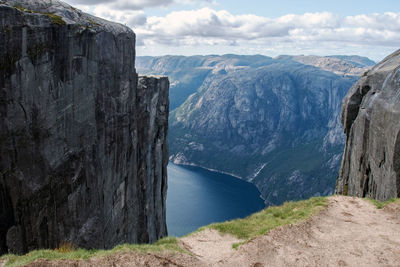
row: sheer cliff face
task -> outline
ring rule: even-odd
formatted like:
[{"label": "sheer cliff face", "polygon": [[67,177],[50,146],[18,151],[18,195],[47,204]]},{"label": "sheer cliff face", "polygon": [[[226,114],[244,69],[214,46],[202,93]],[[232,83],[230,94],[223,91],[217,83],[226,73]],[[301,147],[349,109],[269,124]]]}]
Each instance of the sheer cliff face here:
[{"label": "sheer cliff face", "polygon": [[71,242],[79,246],[89,248],[109,248],[119,243],[130,242],[152,242],[166,235],[165,210],[166,186],[168,107],[168,79],[140,78],[139,87],[135,67],[135,35],[129,28],[85,14],[57,0],[31,0],[26,1],[0,1],[0,246],[0,252],[24,252],[30,249],[56,247],[62,242]]},{"label": "sheer cliff face", "polygon": [[400,104],[399,99],[400,91],[400,49],[378,64],[374,68],[361,78],[359,82],[353,86],[344,99],[342,109],[342,120],[347,138],[346,145],[339,177],[337,181],[336,192],[340,194],[346,194],[354,196],[367,197],[383,200],[400,196]]}]

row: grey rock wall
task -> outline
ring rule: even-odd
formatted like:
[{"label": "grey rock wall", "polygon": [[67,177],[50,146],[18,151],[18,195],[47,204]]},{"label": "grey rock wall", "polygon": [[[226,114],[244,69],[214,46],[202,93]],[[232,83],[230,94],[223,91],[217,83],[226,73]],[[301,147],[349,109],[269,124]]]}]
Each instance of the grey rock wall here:
[{"label": "grey rock wall", "polygon": [[88,15],[60,1],[40,0],[12,1],[0,1],[0,253],[11,252],[22,253],[32,249],[57,247],[61,242],[70,242],[83,248],[109,248],[121,243],[153,242],[166,235],[165,204],[167,181],[168,144],[166,140],[168,125],[168,79],[140,78],[139,83],[135,69],[135,34],[127,27]]},{"label": "grey rock wall", "polygon": [[347,138],[342,164],[336,187],[336,193],[362,197],[367,197],[384,200],[400,196],[400,75],[399,71],[400,65],[400,49],[378,64],[361,78],[351,89],[343,100],[342,111],[342,121]]},{"label": "grey rock wall", "polygon": [[168,90],[169,84],[168,78],[164,77],[152,77],[140,76],[138,82],[138,87],[136,101],[137,106],[140,111],[137,118],[138,122],[138,138],[140,141],[138,144],[138,175],[144,184],[145,194],[145,207],[148,233],[151,238],[150,241],[154,241],[166,235],[167,231],[165,222],[166,218],[167,173],[168,155],[168,143],[167,139],[169,106]]}]

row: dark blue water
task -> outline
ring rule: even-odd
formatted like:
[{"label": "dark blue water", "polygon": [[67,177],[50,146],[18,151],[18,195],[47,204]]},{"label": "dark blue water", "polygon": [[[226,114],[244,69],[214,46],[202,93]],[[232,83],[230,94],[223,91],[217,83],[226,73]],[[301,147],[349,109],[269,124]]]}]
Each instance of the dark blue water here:
[{"label": "dark blue water", "polygon": [[254,185],[231,176],[209,171],[201,168],[188,166],[182,167],[169,162],[168,171],[167,215],[167,224],[169,236],[182,236],[194,231],[200,227],[215,222],[222,222],[228,220],[245,217],[264,208],[265,206],[263,200],[259,197],[260,193]]}]

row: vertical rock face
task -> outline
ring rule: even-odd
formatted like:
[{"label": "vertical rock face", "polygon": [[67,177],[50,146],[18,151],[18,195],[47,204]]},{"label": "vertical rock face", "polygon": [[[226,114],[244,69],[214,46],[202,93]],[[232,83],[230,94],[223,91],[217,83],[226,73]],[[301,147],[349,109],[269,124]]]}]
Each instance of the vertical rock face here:
[{"label": "vertical rock face", "polygon": [[335,191],[340,194],[345,194],[362,197],[369,197],[381,200],[385,200],[396,197],[400,197],[400,71],[400,49],[378,64],[361,78],[359,82],[353,86],[344,99],[342,109],[342,121],[347,138],[342,164]]},{"label": "vertical rock face", "polygon": [[152,242],[167,234],[165,218],[165,208],[168,150],[166,138],[168,125],[168,79],[141,78],[139,84],[135,68],[135,35],[129,28],[85,14],[60,1],[40,0],[18,1],[0,1],[0,253],[11,252],[22,253],[31,249],[56,247],[62,242],[70,242],[85,248],[110,248],[120,243]]},{"label": "vertical rock face", "polygon": [[167,139],[169,104],[168,91],[169,83],[168,78],[164,77],[161,78],[141,76],[139,78],[136,102],[137,106],[140,111],[137,118],[138,122],[138,138],[140,141],[138,144],[138,175],[143,183],[145,204],[146,218],[148,233],[150,237],[150,241],[154,241],[164,236],[167,232],[165,220],[166,220],[166,203],[167,183],[166,178],[167,174],[168,154],[168,144]]}]

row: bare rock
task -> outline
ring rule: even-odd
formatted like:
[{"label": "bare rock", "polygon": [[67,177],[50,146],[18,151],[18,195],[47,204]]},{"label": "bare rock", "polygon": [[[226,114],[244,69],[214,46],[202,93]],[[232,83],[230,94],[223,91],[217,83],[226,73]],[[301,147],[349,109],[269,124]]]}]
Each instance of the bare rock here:
[{"label": "bare rock", "polygon": [[336,193],[362,197],[369,197],[381,200],[385,200],[396,197],[400,197],[400,92],[400,49],[378,64],[371,70],[363,75],[359,81],[350,90],[343,101],[342,112],[342,120],[347,138],[342,164],[336,187]]},{"label": "bare rock", "polygon": [[0,254],[10,251],[19,253],[38,248],[55,248],[62,242],[70,242],[83,248],[109,248],[121,243],[134,243],[153,242],[166,235],[165,208],[168,150],[166,139],[168,126],[168,79],[151,79],[146,88],[140,87],[135,69],[135,34],[127,27],[88,15],[58,0],[0,1]]}]

